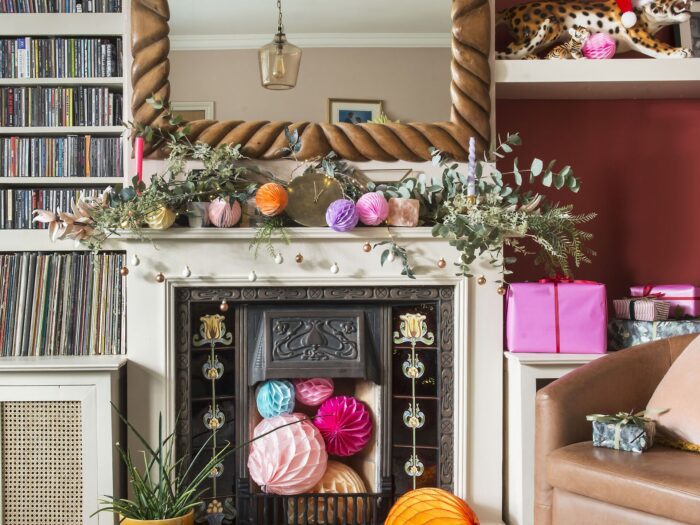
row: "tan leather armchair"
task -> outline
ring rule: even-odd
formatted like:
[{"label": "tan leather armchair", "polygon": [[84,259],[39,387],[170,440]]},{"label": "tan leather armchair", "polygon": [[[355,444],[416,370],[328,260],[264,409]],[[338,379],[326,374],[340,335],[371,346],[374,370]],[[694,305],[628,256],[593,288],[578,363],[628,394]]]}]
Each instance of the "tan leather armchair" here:
[{"label": "tan leather armchair", "polygon": [[658,384],[673,362],[697,335],[689,335],[662,340],[620,351],[601,358],[568,374],[539,391],[537,397],[536,424],[535,525],[641,525],[700,524],[700,454],[657,446],[642,454],[637,454],[593,447],[591,443],[592,428],[585,415],[595,413],[610,413],[644,409]]}]

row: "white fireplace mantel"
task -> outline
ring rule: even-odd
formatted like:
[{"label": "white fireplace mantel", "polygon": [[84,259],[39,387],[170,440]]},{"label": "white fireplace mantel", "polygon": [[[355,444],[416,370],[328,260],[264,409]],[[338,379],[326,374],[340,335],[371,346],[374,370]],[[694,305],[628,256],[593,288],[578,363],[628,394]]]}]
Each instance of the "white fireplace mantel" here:
[{"label": "white fireplace mantel", "polygon": [[[126,236],[110,242],[110,248],[126,250],[129,267],[127,294],[128,411],[130,420],[152,438],[157,435],[158,413],[163,412],[170,428],[174,421],[174,298],[177,287],[214,286],[339,286],[384,286],[450,285],[455,287],[454,366],[455,379],[454,492],[471,504],[484,524],[502,523],[503,392],[502,297],[496,293],[498,274],[484,259],[475,266],[474,274],[486,276],[487,284],[478,286],[476,280],[455,276],[458,254],[445,240],[432,238],[429,228],[391,229],[390,233],[397,242],[408,250],[417,277],[414,281],[402,275],[399,260],[380,265],[381,247],[365,254],[363,244],[389,238],[387,228],[358,228],[342,235],[327,228],[290,228],[291,245],[275,242],[285,261],[277,265],[261,246],[257,259],[248,247],[255,232],[249,228],[217,229],[175,228],[167,231],[149,232],[150,242]],[[437,260],[446,259],[446,268],[438,268]],[[297,252],[304,256],[301,264],[294,262]],[[163,283],[156,282],[158,272],[166,276]],[[252,270],[258,276],[254,283],[248,279]],[[340,268],[336,274],[330,272],[334,262]],[[139,266],[133,266],[134,255],[140,260]],[[185,266],[192,272],[188,277],[184,275]]]}]

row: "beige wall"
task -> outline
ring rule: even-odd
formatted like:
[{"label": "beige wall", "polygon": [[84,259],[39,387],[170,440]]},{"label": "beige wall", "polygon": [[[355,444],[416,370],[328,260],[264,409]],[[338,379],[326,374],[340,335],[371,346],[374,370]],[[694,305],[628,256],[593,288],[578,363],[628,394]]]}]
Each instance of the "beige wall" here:
[{"label": "beige wall", "polygon": [[260,86],[257,56],[257,50],[187,51],[175,51],[170,53],[172,101],[215,101],[215,119],[317,121],[326,122],[327,98],[381,99],[385,102],[384,109],[392,119],[404,122],[419,121],[426,122],[448,120],[450,113],[450,50],[446,48],[397,49],[383,48],[312,48],[304,50],[297,88],[287,91],[268,91]]}]

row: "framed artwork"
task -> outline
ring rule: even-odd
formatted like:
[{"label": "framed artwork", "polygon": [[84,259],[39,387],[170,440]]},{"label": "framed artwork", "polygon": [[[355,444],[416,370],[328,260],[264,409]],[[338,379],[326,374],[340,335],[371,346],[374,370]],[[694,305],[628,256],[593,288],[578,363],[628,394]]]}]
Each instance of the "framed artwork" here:
[{"label": "framed artwork", "polygon": [[700,57],[700,2],[693,2],[691,5],[691,17],[689,21],[679,26],[681,45],[692,50],[694,57]]},{"label": "framed artwork", "polygon": [[328,122],[332,124],[344,123],[357,124],[364,123],[380,116],[383,111],[383,102],[379,100],[338,99],[332,98],[328,100]]},{"label": "framed artwork", "polygon": [[367,176],[368,179],[378,184],[398,184],[405,178],[414,174],[413,169],[409,168],[393,168],[389,169],[366,169],[362,170],[362,173]]},{"label": "framed artwork", "polygon": [[180,115],[185,121],[206,120],[214,120],[214,101],[205,101],[203,102],[172,102],[173,111],[175,115]]}]

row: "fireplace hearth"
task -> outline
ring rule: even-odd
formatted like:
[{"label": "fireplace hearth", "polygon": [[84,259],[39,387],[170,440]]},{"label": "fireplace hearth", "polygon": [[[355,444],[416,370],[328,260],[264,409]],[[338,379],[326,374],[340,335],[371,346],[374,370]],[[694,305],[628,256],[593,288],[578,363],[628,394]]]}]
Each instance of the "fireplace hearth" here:
[{"label": "fireplace hearth", "polygon": [[[216,429],[216,448],[246,441],[261,418],[255,406],[255,391],[262,381],[270,379],[332,378],[335,383],[335,395],[351,395],[366,404],[372,415],[375,430],[369,444],[355,456],[344,458],[328,457],[352,468],[364,481],[366,492],[349,494],[322,494],[284,495],[267,494],[251,480],[247,468],[248,449],[243,447],[216,469],[205,484],[210,510],[216,510],[228,500],[237,510],[236,524],[381,524],[394,499],[414,487],[435,486],[450,490],[453,486],[453,286],[396,287],[288,287],[178,288],[176,295],[176,409],[180,415],[176,428],[178,457],[190,457]],[[295,410],[312,418],[316,409],[296,404]],[[229,512],[224,523],[233,523]],[[424,329],[423,337],[413,332]]]}]

